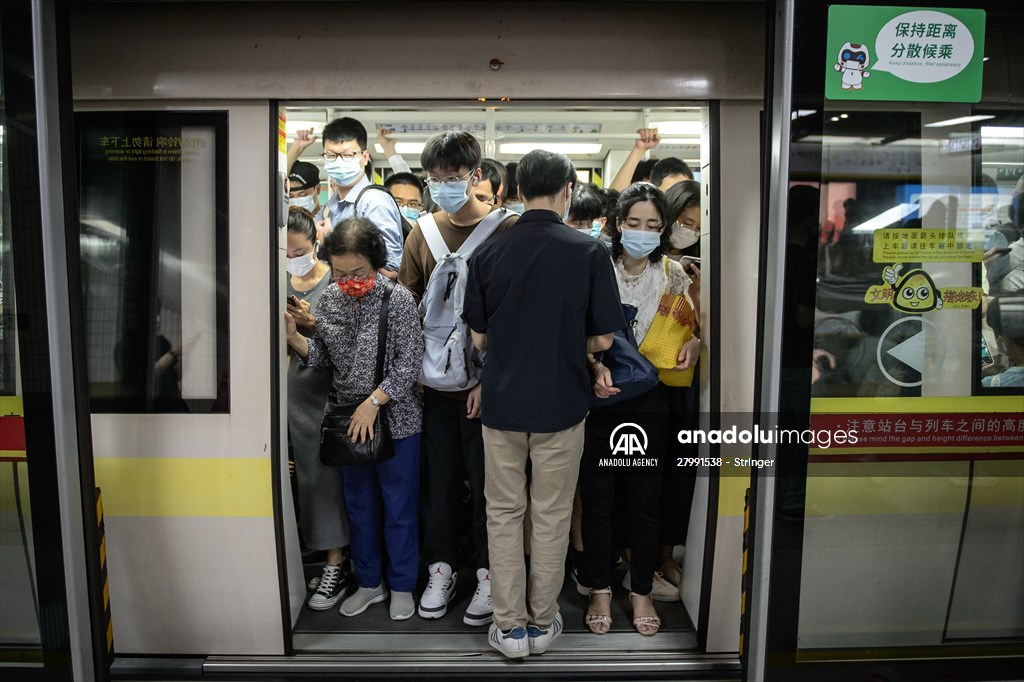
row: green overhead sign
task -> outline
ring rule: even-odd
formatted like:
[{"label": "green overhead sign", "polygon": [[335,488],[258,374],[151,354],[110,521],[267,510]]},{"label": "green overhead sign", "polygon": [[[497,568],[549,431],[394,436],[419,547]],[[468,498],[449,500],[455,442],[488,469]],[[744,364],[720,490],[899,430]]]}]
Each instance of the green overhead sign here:
[{"label": "green overhead sign", "polygon": [[829,9],[826,51],[826,98],[831,100],[977,102],[981,99],[984,47],[985,10],[833,5]]}]

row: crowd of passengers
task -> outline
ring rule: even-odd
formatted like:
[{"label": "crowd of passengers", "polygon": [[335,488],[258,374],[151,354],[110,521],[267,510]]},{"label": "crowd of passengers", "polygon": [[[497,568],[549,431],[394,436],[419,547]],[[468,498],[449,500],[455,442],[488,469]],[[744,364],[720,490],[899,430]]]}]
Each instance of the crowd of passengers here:
[{"label": "crowd of passengers", "polygon": [[[455,595],[459,566],[474,572],[477,587],[462,616],[467,625],[489,625],[488,643],[509,659],[544,653],[564,628],[557,601],[569,565],[579,593],[589,599],[584,625],[598,636],[610,631],[613,563],[629,562],[621,585],[628,591],[636,632],[654,636],[661,624],[654,601],[679,601],[682,572],[671,551],[685,540],[694,479],[670,471],[677,455],[667,426],[692,423],[697,411],[695,373],[700,351],[698,258],[701,214],[699,185],[683,160],[642,161],[660,142],[656,129],[642,129],[629,157],[608,190],[579,181],[571,161],[560,154],[537,150],[508,166],[483,157],[477,139],[468,132],[446,132],[430,137],[421,154],[421,175],[412,174],[386,130],[377,133],[394,172],[380,189],[371,183],[366,129],[351,117],[329,122],[321,136],[330,198],[321,206],[318,166],[297,159],[318,137],[300,130],[288,153],[290,203],[287,242],[288,423],[297,480],[302,538],[307,549],[327,552],[321,575],[310,580],[308,608],[356,616],[387,599],[391,619],[444,618]],[[654,388],[626,400],[601,404],[619,391],[601,360],[616,334],[630,325],[641,352],[659,313],[664,319],[666,295],[679,303],[672,319],[690,329]],[[320,425],[327,401],[360,402],[349,432],[356,442],[369,438],[380,411],[391,434],[394,455],[377,463],[328,467],[320,463]],[[430,320],[452,296],[472,344],[465,374],[446,384],[432,364]],[[637,422],[648,436],[645,456],[659,463],[637,472],[597,466],[617,425]],[[375,376],[381,319],[387,322],[382,380]],[[459,280],[451,254],[463,261],[467,275]],[[460,537],[472,539],[472,554],[460,550]],[[414,593],[421,575],[426,584],[417,601]]]}]

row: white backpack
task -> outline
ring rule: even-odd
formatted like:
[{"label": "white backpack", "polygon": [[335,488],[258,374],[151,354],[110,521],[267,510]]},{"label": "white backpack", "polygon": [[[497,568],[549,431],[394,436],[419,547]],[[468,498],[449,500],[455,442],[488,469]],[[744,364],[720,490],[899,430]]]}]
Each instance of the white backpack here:
[{"label": "white backpack", "polygon": [[471,388],[479,382],[482,365],[481,355],[473,345],[470,332],[463,318],[463,306],[468,274],[468,261],[475,249],[489,237],[512,213],[504,209],[496,209],[483,218],[463,245],[456,252],[451,252],[444,240],[432,216],[428,214],[420,217],[418,223],[436,264],[428,280],[419,310],[423,323],[425,347],[419,383],[441,391],[457,391]]}]

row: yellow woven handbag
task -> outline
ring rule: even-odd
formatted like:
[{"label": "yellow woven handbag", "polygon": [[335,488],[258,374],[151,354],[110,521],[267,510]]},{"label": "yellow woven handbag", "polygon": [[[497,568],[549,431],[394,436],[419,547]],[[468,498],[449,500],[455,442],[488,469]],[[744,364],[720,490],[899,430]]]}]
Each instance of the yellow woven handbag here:
[{"label": "yellow woven handbag", "polygon": [[[678,363],[678,356],[684,344],[692,338],[696,320],[694,311],[684,294],[670,294],[666,292],[662,295],[657,312],[651,325],[639,349],[640,353],[658,369],[660,381],[667,385],[677,387],[686,387],[692,384],[694,367],[680,371],[672,370]],[[666,283],[668,280],[668,259],[665,259]]]}]

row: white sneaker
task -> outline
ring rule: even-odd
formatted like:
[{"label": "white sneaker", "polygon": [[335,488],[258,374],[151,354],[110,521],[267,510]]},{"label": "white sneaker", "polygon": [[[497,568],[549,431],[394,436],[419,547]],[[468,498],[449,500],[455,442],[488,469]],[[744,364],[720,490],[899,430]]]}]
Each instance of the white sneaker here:
[{"label": "white sneaker", "polygon": [[496,624],[491,623],[488,638],[489,644],[507,658],[522,658],[530,655],[529,641],[526,629],[522,627],[516,627],[505,634]]},{"label": "white sneaker", "polygon": [[[678,587],[673,585],[665,579],[660,572],[655,572],[652,582],[652,587],[651,596],[654,601],[665,602],[677,602],[681,599]],[[631,585],[631,573],[627,569],[621,584],[628,591],[632,592]]]},{"label": "white sneaker", "polygon": [[463,620],[465,624],[473,626],[482,626],[491,622],[493,613],[491,597],[491,583],[488,568],[480,568],[477,572],[478,584],[472,600],[466,610]]},{"label": "white sneaker", "polygon": [[449,564],[445,562],[435,562],[429,566],[428,571],[429,578],[427,587],[420,599],[418,611],[419,615],[426,619],[435,619],[443,617],[446,613],[448,603],[454,599],[457,574],[453,572]]},{"label": "white sneaker", "polygon": [[546,652],[555,639],[560,635],[563,629],[563,622],[560,613],[557,613],[554,620],[547,628],[543,629],[531,624],[527,628],[529,653],[539,655]]},{"label": "white sneaker", "polygon": [[389,607],[389,613],[392,620],[403,620],[411,618],[416,609],[415,601],[412,592],[406,592],[392,591]]},{"label": "white sneaker", "polygon": [[370,605],[382,602],[387,598],[388,592],[382,583],[375,588],[368,588],[360,587],[351,595],[342,602],[339,613],[344,616],[350,617],[358,615],[364,612]]}]

